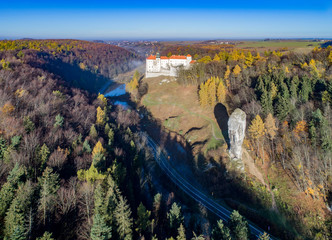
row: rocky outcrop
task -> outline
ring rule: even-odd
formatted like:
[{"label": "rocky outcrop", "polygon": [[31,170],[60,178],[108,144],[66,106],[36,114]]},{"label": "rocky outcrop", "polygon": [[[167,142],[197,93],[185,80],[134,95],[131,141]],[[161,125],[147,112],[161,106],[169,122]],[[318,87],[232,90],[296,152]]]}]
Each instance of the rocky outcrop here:
[{"label": "rocky outcrop", "polygon": [[241,159],[242,155],[242,146],[245,135],[246,120],[246,116],[245,112],[238,108],[230,115],[228,122],[228,130],[230,141],[230,149],[229,151],[231,159]]}]

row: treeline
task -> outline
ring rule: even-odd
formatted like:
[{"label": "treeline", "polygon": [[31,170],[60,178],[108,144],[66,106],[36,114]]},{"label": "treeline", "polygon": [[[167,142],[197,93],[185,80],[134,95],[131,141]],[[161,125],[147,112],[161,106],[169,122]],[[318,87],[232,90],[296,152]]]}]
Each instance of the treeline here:
[{"label": "treeline", "polygon": [[[198,96],[202,106],[214,106],[218,101],[226,105],[230,113],[236,108],[240,108],[247,113],[247,139],[246,148],[253,151],[256,160],[263,164],[266,160],[278,168],[280,166],[284,171],[276,171],[272,174],[277,174],[281,179],[283,174],[289,177],[293,186],[308,197],[330,205],[332,184],[332,120],[331,116],[332,92],[332,48],[316,48],[308,54],[291,53],[285,54],[276,52],[268,53],[263,56],[256,53],[234,51],[230,52],[221,52],[212,59],[208,56],[204,57],[189,69],[180,69],[178,73],[178,83],[183,84],[193,84],[198,86]],[[300,231],[312,237],[316,234],[327,237],[329,227],[328,222],[329,216],[316,222],[315,213],[310,212],[310,208],[299,210],[292,206],[298,203],[288,202],[290,197],[278,192],[277,199],[277,205],[282,214],[293,220],[298,218],[302,221],[294,224]],[[218,81],[223,84],[223,96],[225,100],[221,100],[217,85]],[[303,224],[308,228],[302,228]],[[323,213],[323,209],[318,210]]]},{"label": "treeline", "polygon": [[122,48],[107,44],[76,40],[12,40],[14,41],[5,40],[0,42],[0,52],[4,56],[10,52],[15,54],[17,58],[35,67],[39,67],[58,75],[75,86],[83,88],[92,92],[96,92],[107,80],[116,77],[118,74],[126,72],[141,64],[142,59],[130,52]]}]

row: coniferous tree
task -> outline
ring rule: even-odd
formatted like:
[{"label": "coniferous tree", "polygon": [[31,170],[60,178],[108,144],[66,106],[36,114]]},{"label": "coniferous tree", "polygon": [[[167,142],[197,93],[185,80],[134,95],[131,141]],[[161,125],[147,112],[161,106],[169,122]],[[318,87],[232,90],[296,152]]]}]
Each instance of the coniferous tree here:
[{"label": "coniferous tree", "polygon": [[309,100],[309,96],[312,91],[309,81],[308,76],[307,78],[306,76],[302,78],[300,90],[299,95],[300,100],[304,103],[308,101]]},{"label": "coniferous tree", "polygon": [[167,218],[169,222],[169,226],[172,233],[174,234],[178,228],[179,228],[181,223],[183,223],[184,218],[183,217],[181,211],[181,207],[179,206],[174,202],[171,208],[167,214]]},{"label": "coniferous tree", "polygon": [[40,165],[41,165],[40,167],[42,171],[43,171],[46,165],[46,163],[49,157],[50,151],[46,144],[43,144],[43,145],[40,150],[39,153]]},{"label": "coniferous tree", "polygon": [[218,101],[222,103],[225,103],[226,99],[226,88],[222,80],[220,80],[217,90],[217,93]]},{"label": "coniferous tree", "polygon": [[288,114],[290,111],[290,102],[283,96],[279,95],[276,103],[276,107],[275,111],[277,116],[279,120],[283,121],[288,115]]},{"label": "coniferous tree", "polygon": [[28,230],[28,216],[29,212],[32,207],[33,199],[35,190],[30,181],[28,181],[22,186],[18,189],[16,198],[12,202],[6,214],[5,221],[5,239],[26,239],[29,233]]},{"label": "coniferous tree", "polygon": [[90,129],[90,131],[89,135],[92,139],[96,139],[98,136],[98,134],[94,124],[93,124]]},{"label": "coniferous tree", "polygon": [[149,227],[151,223],[150,218],[151,212],[147,210],[143,204],[141,202],[137,209],[137,219],[135,222],[137,227],[136,230],[140,235],[143,235]]},{"label": "coniferous tree", "polygon": [[260,116],[258,115],[256,115],[256,116],[251,123],[251,125],[249,127],[249,132],[252,138],[254,139],[258,139],[265,135],[265,128],[264,123]]},{"label": "coniferous tree", "polygon": [[40,197],[39,212],[40,210],[42,217],[43,223],[45,226],[47,222],[50,214],[53,212],[55,206],[56,200],[56,193],[59,187],[59,178],[58,174],[54,173],[53,172],[52,168],[46,167],[41,177],[38,178],[38,183],[40,187]]},{"label": "coniferous tree", "polygon": [[86,153],[91,153],[92,149],[91,151],[91,147],[89,143],[88,139],[84,139],[86,140],[83,142],[83,151],[88,152]]},{"label": "coniferous tree", "polygon": [[124,199],[120,194],[119,198],[114,214],[117,226],[117,231],[121,239],[130,240],[132,239],[132,231],[133,221],[131,217],[131,211],[126,199]]},{"label": "coniferous tree", "polygon": [[297,99],[298,95],[298,90],[299,80],[298,76],[294,76],[291,81],[290,88],[290,97],[293,99]]},{"label": "coniferous tree", "polygon": [[92,240],[106,240],[111,238],[111,230],[112,228],[106,224],[104,217],[100,214],[99,213],[95,213],[93,217],[93,224],[92,224],[90,236]]},{"label": "coniferous tree", "polygon": [[262,93],[260,101],[261,103],[261,105],[263,109],[264,114],[267,114],[273,112],[273,103],[272,101],[271,94],[264,89],[263,93]]},{"label": "coniferous tree", "polygon": [[265,87],[263,80],[263,77],[260,75],[257,80],[255,88],[256,96],[257,94],[258,99],[260,99],[262,94],[264,93],[262,92],[266,92]]},{"label": "coniferous tree", "polygon": [[197,235],[194,231],[193,234],[193,238],[192,236],[191,240],[204,240],[204,239],[203,235]]},{"label": "coniferous tree", "polygon": [[176,240],[186,240],[186,238],[185,229],[182,223],[181,223],[179,228],[178,229],[178,234]]},{"label": "coniferous tree", "polygon": [[96,122],[97,126],[103,126],[105,124],[105,120],[106,116],[105,112],[99,105],[97,109]]},{"label": "coniferous tree", "polygon": [[42,237],[36,239],[39,240],[54,240],[54,238],[52,238],[52,233],[46,232],[45,232]]},{"label": "coniferous tree", "polygon": [[25,175],[25,170],[23,167],[16,163],[14,167],[10,172],[6,183],[1,187],[0,194],[0,219],[3,218],[6,212],[15,196],[16,189],[18,188],[19,184],[23,182]]},{"label": "coniferous tree", "polygon": [[55,117],[55,120],[54,127],[62,127],[64,123],[64,117],[59,114]]},{"label": "coniferous tree", "polygon": [[239,214],[239,212],[234,210],[231,215],[230,218],[230,229],[233,235],[236,240],[246,240],[248,239],[250,235],[247,221]]},{"label": "coniferous tree", "polygon": [[258,240],[270,240],[270,236],[265,232],[259,236]]},{"label": "coniferous tree", "polygon": [[217,222],[217,226],[212,230],[212,240],[232,240],[229,228],[226,226],[224,224],[222,220],[220,220]]}]

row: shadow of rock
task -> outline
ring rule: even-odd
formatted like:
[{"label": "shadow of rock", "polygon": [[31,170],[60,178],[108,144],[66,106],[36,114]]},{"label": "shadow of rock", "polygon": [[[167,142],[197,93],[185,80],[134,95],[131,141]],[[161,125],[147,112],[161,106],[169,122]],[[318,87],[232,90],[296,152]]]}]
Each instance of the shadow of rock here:
[{"label": "shadow of rock", "polygon": [[227,143],[228,149],[230,148],[230,139],[228,133],[228,125],[229,115],[228,115],[226,107],[221,103],[217,103],[215,107],[214,108],[214,114],[220,129],[221,129],[222,133],[226,143]]}]

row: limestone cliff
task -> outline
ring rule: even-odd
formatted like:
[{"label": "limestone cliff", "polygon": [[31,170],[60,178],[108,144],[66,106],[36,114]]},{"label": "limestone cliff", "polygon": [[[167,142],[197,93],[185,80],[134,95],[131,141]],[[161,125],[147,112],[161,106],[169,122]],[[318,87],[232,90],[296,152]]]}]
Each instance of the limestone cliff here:
[{"label": "limestone cliff", "polygon": [[246,116],[245,112],[238,108],[230,115],[228,122],[228,130],[230,141],[230,149],[229,151],[231,159],[241,159],[242,155],[242,146],[245,135],[246,120]]}]

